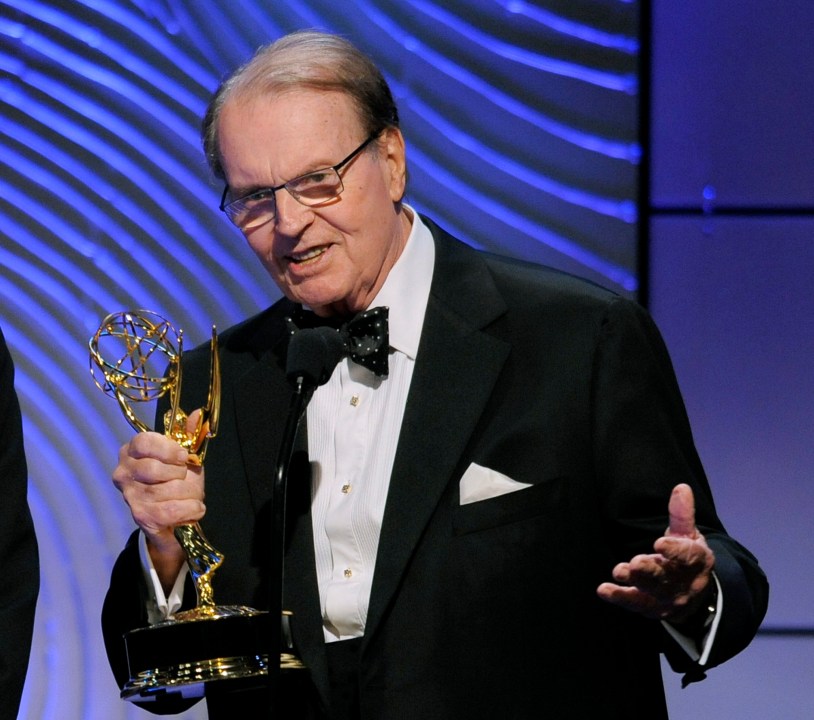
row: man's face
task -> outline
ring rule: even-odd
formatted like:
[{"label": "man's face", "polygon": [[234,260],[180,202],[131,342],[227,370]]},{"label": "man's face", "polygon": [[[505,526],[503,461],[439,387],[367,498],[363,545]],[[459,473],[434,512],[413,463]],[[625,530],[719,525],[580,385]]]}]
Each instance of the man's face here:
[{"label": "man's face", "polygon": [[[411,225],[397,203],[403,196],[405,180],[405,159],[402,135],[390,128],[340,171],[345,190],[334,200],[314,208],[302,205],[283,188],[276,193],[276,218],[244,233],[253,250],[287,298],[310,306],[317,314],[353,314],[369,306],[403,248]],[[230,100],[223,109],[219,123],[219,141],[227,182],[237,197],[257,189],[279,185],[304,174],[337,164],[366,139],[353,103],[344,93],[297,89],[270,97]]]}]

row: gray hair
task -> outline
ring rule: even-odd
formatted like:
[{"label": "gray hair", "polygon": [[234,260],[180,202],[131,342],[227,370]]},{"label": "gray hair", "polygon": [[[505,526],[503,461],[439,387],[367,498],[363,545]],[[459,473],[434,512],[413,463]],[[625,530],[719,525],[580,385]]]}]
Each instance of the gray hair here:
[{"label": "gray hair", "polygon": [[221,179],[225,178],[220,153],[218,134],[218,121],[223,108],[230,99],[236,96],[268,95],[294,88],[306,88],[346,93],[355,104],[363,127],[370,136],[389,127],[399,127],[398,111],[388,84],[373,61],[347,40],[336,35],[315,31],[297,31],[259,48],[252,58],[222,82],[210,101],[202,123],[202,140],[206,159],[214,175]]}]

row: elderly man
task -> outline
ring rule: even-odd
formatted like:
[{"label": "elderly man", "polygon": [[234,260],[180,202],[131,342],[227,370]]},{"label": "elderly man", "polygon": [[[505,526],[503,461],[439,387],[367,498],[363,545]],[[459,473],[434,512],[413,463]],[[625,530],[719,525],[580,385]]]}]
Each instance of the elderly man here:
[{"label": "elderly man", "polygon": [[[405,204],[406,156],[395,103],[378,69],[352,45],[333,35],[303,31],[263,48],[218,89],[204,121],[204,143],[210,165],[225,184],[222,205],[285,296],[263,313],[221,334],[223,404],[219,436],[209,447],[205,472],[188,464],[186,452],[158,433],[142,433],[122,448],[114,479],[140,528],[115,567],[103,617],[111,660],[120,683],[126,679],[120,634],[178,609],[185,565],[172,528],[199,519],[213,544],[228,557],[215,580],[218,602],[263,605],[270,550],[264,543],[273,470],[291,392],[284,373],[286,346],[306,308],[320,317],[346,319],[376,308],[388,308],[389,328],[385,357],[369,367],[345,356],[314,394],[298,436],[309,462],[292,472],[284,604],[294,613],[293,644],[310,671],[312,687],[291,699],[289,717],[366,718],[666,718],[658,653],[665,652],[676,669],[697,676],[746,647],[765,613],[768,585],[754,558],[727,535],[715,511],[666,351],[646,312],[615,294],[556,271],[477,253]],[[203,405],[209,371],[206,349],[185,356],[185,406]],[[262,716],[263,694],[244,693],[209,705],[210,717]]]}]

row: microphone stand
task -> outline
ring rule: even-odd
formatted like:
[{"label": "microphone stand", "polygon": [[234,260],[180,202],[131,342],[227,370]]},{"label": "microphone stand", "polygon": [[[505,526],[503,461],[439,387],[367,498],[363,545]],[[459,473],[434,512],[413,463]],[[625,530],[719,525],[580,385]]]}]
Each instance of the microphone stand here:
[{"label": "microphone stand", "polygon": [[[286,494],[289,468],[300,418],[313,390],[327,381],[339,361],[345,353],[344,341],[336,330],[329,327],[319,327],[300,331],[292,336],[288,349],[287,366],[287,377],[294,382],[294,389],[277,459],[277,465],[272,490],[271,554],[269,588],[270,638],[268,684],[268,703],[271,714],[280,706],[279,695],[281,669],[279,655],[282,649],[283,631],[283,595],[285,550]],[[292,642],[286,622],[286,643],[290,646]]]},{"label": "microphone stand", "polygon": [[[307,403],[308,395],[303,376],[299,376],[296,381],[282,438],[272,490],[271,558],[269,584],[269,601],[270,635],[268,681],[268,694],[270,717],[274,718],[274,712],[277,706],[280,683],[280,656],[283,638],[282,626],[285,543],[286,501],[288,473],[300,417]],[[286,642],[290,642],[290,638],[286,637]]]}]

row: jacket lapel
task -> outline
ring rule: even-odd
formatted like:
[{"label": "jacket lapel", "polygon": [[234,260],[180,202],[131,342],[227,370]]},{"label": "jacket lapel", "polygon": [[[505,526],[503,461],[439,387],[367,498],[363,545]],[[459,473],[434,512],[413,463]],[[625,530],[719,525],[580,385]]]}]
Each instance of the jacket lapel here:
[{"label": "jacket lapel", "polygon": [[[436,240],[436,263],[419,350],[392,473],[380,539],[364,644],[374,635],[425,528],[454,472],[509,352],[509,346],[482,330],[506,311],[505,305],[478,253],[456,241],[425,219]],[[290,305],[274,313],[272,339],[263,341],[263,357],[245,374],[236,389],[235,406],[241,448],[256,511],[269,501],[273,462],[277,454],[291,390],[278,366],[285,361],[281,319],[290,309]],[[298,459],[293,463],[289,486],[288,539],[284,596],[286,609],[293,611],[292,623],[296,646],[324,698],[328,694],[326,661],[314,557],[305,438],[300,432]]]},{"label": "jacket lapel", "polygon": [[[294,305],[285,300],[273,307],[260,326],[252,331],[248,345],[257,359],[235,386],[235,409],[240,449],[247,475],[254,512],[262,517],[272,517],[269,507],[273,479],[284,426],[287,418],[292,389],[285,377],[285,356],[287,348],[283,318],[292,311]],[[292,612],[291,627],[297,653],[308,668],[322,695],[327,698],[327,669],[314,555],[313,536],[310,510],[311,494],[306,429],[303,415],[297,435],[287,483],[286,548],[283,595],[283,609]]]},{"label": "jacket lapel", "polygon": [[474,251],[452,239],[429,222],[436,240],[436,260],[432,287],[390,484],[381,533],[365,634],[365,645],[374,634],[399,583],[400,579],[441,496],[452,478],[468,440],[482,412],[509,351],[505,343],[483,332],[483,328],[505,312],[505,305],[483,263]]},{"label": "jacket lapel", "polygon": [[271,482],[274,475],[276,458],[281,440],[287,406],[292,390],[285,377],[285,354],[287,346],[283,320],[294,305],[283,299],[229,340],[228,348],[244,359],[245,369],[234,385],[234,411],[242,459],[248,479],[252,502],[256,514],[269,501],[271,494]]}]

